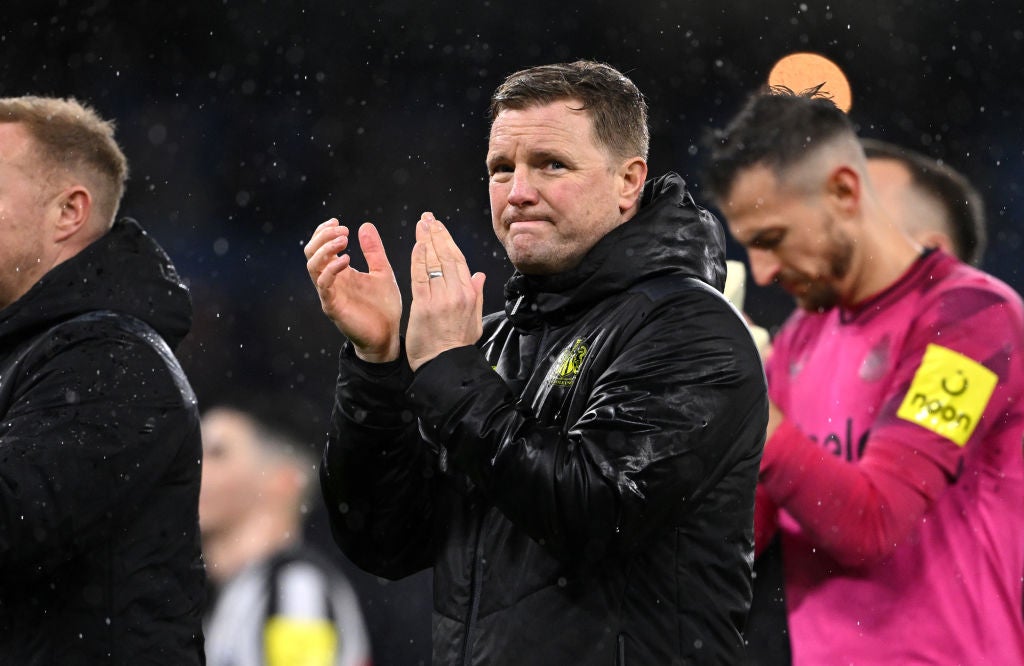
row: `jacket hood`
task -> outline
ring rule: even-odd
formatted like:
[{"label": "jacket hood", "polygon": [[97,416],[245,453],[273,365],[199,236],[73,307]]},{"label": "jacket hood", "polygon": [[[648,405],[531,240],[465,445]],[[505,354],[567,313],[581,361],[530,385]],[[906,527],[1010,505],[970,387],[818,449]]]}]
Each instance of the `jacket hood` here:
[{"label": "jacket hood", "polygon": [[637,214],[604,236],[575,268],[554,275],[530,276],[515,272],[505,285],[506,313],[517,327],[529,327],[534,319],[539,318],[553,323],[570,319],[579,311],[587,308],[611,294],[622,292],[638,282],[670,274],[694,277],[722,292],[725,278],[725,235],[720,223],[710,212],[696,205],[686,188],[685,182],[678,174],[669,173],[645,184]]},{"label": "jacket hood", "polygon": [[22,338],[83,313],[99,310],[111,310],[133,316],[145,322],[159,333],[173,349],[177,346],[191,328],[192,308],[190,295],[166,253],[134,220],[125,218],[115,223],[110,231],[73,257],[59,264],[46,274],[19,299],[0,311],[0,348],[11,346]]}]

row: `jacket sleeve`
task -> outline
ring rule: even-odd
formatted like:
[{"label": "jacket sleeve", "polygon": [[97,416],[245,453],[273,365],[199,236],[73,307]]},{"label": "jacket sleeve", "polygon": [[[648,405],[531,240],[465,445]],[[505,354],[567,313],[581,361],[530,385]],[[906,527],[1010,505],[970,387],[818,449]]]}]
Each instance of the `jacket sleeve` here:
[{"label": "jacket sleeve", "polygon": [[350,344],[346,343],[341,351],[331,427],[320,473],[322,489],[334,539],[343,552],[360,568],[385,578],[398,579],[432,565],[434,496],[437,456],[422,440],[415,417],[404,393],[412,374],[403,350],[401,358],[391,363],[381,364],[365,363],[356,357]]},{"label": "jacket sleeve", "polygon": [[109,325],[101,324],[50,337],[21,364],[10,406],[0,422],[0,578],[45,575],[85,551],[97,548],[145,501],[146,492],[158,485],[180,452],[167,441],[182,442],[186,437],[168,437],[168,433],[194,427],[198,441],[198,421],[188,415],[195,412],[190,389],[186,393],[159,352],[137,335],[124,333]]},{"label": "jacket sleeve", "polygon": [[501,511],[556,556],[567,561],[598,560],[611,553],[626,553],[641,546],[650,533],[681,522],[684,516],[698,510],[704,497],[728,474],[742,466],[752,468],[742,507],[730,507],[752,521],[753,490],[767,416],[766,387],[761,363],[750,334],[735,311],[720,296],[692,288],[653,303],[631,323],[618,321],[632,331],[609,357],[588,372],[593,379],[573,399],[586,402],[571,423],[543,423],[511,391],[473,346],[450,350],[420,368],[409,390],[426,434],[445,447],[453,464],[466,473]]}]

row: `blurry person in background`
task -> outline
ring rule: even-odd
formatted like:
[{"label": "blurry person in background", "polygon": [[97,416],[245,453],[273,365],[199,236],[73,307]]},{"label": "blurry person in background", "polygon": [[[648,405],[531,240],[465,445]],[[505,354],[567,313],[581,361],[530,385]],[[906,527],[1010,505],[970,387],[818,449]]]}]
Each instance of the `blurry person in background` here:
[{"label": "blurry person in background", "polygon": [[937,247],[974,266],[980,265],[984,254],[987,238],[984,205],[981,195],[965,177],[947,164],[901,146],[875,139],[861,139],[867,159],[867,172],[881,207],[918,242],[925,247]]},{"label": "blurry person in background", "polygon": [[201,452],[199,421],[194,394],[172,350],[190,330],[192,309],[189,294],[163,250],[131,219],[115,221],[127,174],[127,162],[114,137],[113,125],[76,100],[23,97],[0,99],[0,663],[24,666],[59,664],[202,664],[201,610],[205,596],[197,517]]},{"label": "blurry person in background", "polygon": [[771,402],[755,520],[758,549],[780,532],[793,663],[799,664],[848,663],[1020,663],[1024,654],[1021,572],[1024,568],[1024,456],[1024,309],[1017,294],[1003,283],[941,251],[924,248],[910,237],[874,193],[864,152],[848,117],[827,99],[775,90],[755,95],[732,121],[715,135],[706,180],[735,239],[747,249],[753,276],[759,285],[780,284],[800,305],[776,336],[766,368]]},{"label": "blurry person in background", "polygon": [[516,270],[505,286],[505,310],[482,317],[483,274],[473,274],[446,226],[428,212],[419,219],[411,260],[412,299],[405,335],[400,335],[403,299],[375,226],[366,222],[357,232],[368,272],[352,267],[348,228],[331,219],[318,227],[306,247],[307,268],[327,314],[347,340],[343,342],[331,430],[320,478],[335,539],[352,561],[375,574],[396,579],[429,567],[434,571],[434,665],[735,663],[743,648],[740,630],[749,607],[753,496],[768,404],[761,362],[747,327],[723,296],[726,238],[716,218],[695,203],[678,174],[647,179],[647,103],[632,81],[609,65],[583,61],[535,67],[510,75],[493,95],[487,158],[492,226]]},{"label": "blurry person in background", "polygon": [[316,474],[316,458],[308,444],[299,441],[281,426],[242,408],[225,405],[206,410],[202,419],[204,462],[199,512],[207,570],[215,591],[205,624],[208,666],[370,666],[370,645],[356,595],[343,575],[320,554],[302,542],[303,522]]}]

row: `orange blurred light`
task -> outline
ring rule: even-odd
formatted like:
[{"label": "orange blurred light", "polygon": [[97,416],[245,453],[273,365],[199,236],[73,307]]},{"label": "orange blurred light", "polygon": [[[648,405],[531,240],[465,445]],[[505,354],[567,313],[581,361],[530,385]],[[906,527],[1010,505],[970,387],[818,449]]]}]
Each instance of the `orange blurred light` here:
[{"label": "orange blurred light", "polygon": [[843,112],[848,112],[852,104],[851,89],[847,78],[839,66],[824,56],[812,53],[802,52],[788,55],[780,59],[772,68],[768,77],[768,85],[773,86],[783,86],[798,93],[814,88],[821,85],[821,92],[830,98]]}]

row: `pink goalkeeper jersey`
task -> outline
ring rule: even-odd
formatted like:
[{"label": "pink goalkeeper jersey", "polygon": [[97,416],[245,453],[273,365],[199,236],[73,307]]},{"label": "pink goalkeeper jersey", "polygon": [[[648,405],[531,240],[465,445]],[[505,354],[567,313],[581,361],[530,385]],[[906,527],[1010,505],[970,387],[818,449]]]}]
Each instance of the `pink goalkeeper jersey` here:
[{"label": "pink goalkeeper jersey", "polygon": [[[794,664],[1024,664],[1024,625],[1022,621],[1022,577],[1024,570],[1024,315],[1019,297],[1003,283],[938,251],[922,256],[897,283],[853,312],[838,307],[821,314],[796,312],[777,337],[768,368],[770,395],[791,424],[834,455],[856,466],[866,447],[883,446],[894,451],[887,474],[901,474],[900,459],[940,467],[951,482],[889,557],[863,567],[843,566],[815,545],[790,514],[780,513],[789,623]],[[809,470],[787,470],[783,458],[779,475],[805,473]]]}]

